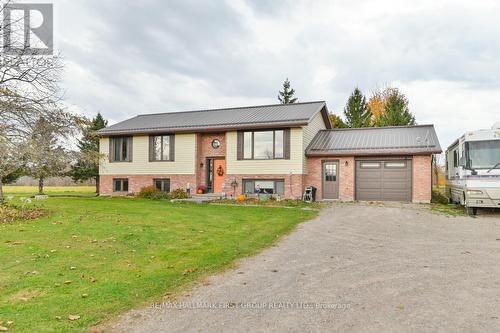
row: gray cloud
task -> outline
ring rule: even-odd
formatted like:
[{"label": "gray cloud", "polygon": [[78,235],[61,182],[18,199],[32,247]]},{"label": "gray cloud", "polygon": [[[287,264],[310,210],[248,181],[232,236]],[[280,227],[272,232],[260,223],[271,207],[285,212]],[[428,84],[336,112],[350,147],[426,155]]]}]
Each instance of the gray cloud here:
[{"label": "gray cloud", "polygon": [[[290,77],[300,101],[325,99],[331,110],[340,113],[349,94],[356,85],[369,94],[371,90],[388,83],[398,84],[408,95],[418,122],[435,122],[444,145],[465,128],[486,127],[492,122],[500,103],[496,98],[485,98],[485,91],[497,96],[500,92],[500,26],[496,23],[500,13],[500,5],[495,2],[442,1],[438,3],[429,0],[411,3],[389,0],[384,2],[362,1],[243,1],[146,1],[134,2],[85,0],[55,1],[56,45],[63,54],[67,63],[63,86],[69,103],[89,114],[99,111],[112,120],[118,121],[139,113],[276,102],[276,95],[284,78]],[[488,119],[465,119],[470,107],[476,108],[477,113]],[[466,103],[462,96],[475,100],[473,104]],[[456,120],[452,128],[448,123],[451,116]]]}]

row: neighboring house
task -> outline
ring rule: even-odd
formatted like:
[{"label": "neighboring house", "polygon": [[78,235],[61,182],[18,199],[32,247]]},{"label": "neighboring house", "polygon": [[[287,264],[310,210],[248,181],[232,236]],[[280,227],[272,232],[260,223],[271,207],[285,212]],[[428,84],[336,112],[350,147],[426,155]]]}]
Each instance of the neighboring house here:
[{"label": "neighboring house", "polygon": [[200,185],[206,186],[209,192],[223,193],[234,197],[242,193],[273,193],[288,198],[301,198],[305,186],[311,185],[317,187],[317,199],[366,200],[391,200],[429,202],[431,195],[431,154],[442,152],[432,125],[405,127],[331,130],[326,102],[310,102],[169,113],[139,115],[101,130],[100,151],[107,156],[100,165],[101,184],[100,189],[102,195],[117,195],[139,192],[142,187],[154,185],[165,191],[181,188],[187,189],[193,194]]}]

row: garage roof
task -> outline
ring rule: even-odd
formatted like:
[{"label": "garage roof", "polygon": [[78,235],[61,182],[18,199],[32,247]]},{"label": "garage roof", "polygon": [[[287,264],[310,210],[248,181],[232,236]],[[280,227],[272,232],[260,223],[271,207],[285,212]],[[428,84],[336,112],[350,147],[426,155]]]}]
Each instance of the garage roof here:
[{"label": "garage roof", "polygon": [[417,125],[415,126],[377,127],[361,128],[325,130],[319,131],[305,151],[308,156],[341,155],[393,155],[424,154],[441,153],[442,151],[433,125]]},{"label": "garage roof", "polygon": [[99,134],[104,136],[111,135],[168,132],[182,132],[209,131],[231,129],[241,129],[275,127],[295,127],[307,125],[318,112],[322,113],[327,127],[331,128],[328,118],[328,112],[324,101],[253,106],[217,109],[149,114],[144,114],[118,123],[98,131]]}]

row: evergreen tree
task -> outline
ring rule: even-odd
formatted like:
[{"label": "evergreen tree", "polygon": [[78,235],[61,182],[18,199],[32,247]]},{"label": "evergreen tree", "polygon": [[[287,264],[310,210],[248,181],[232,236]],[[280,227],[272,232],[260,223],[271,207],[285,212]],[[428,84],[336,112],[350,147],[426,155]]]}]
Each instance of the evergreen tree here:
[{"label": "evergreen tree", "polygon": [[365,97],[359,89],[355,87],[355,89],[349,98],[346,106],[344,109],[344,113],[346,120],[346,125],[351,128],[368,127],[370,126],[371,117],[371,113]]},{"label": "evergreen tree", "polygon": [[409,110],[409,102],[406,96],[402,93],[396,88],[391,88],[390,92],[387,95],[384,111],[380,116],[379,121],[379,126],[396,126],[415,125],[416,123],[414,117]]},{"label": "evergreen tree", "polygon": [[75,182],[82,182],[91,179],[95,179],[96,185],[96,192],[99,193],[99,161],[100,157],[99,148],[99,138],[96,133],[100,129],[107,127],[107,122],[99,112],[96,117],[89,122],[83,129],[83,137],[79,139],[77,145],[79,149],[77,156],[77,161],[71,168],[69,174]]},{"label": "evergreen tree", "polygon": [[329,118],[333,128],[345,128],[346,126],[344,122],[341,117],[333,113],[329,113]]},{"label": "evergreen tree", "polygon": [[297,102],[298,99],[293,97],[295,90],[292,88],[290,88],[290,82],[287,77],[283,84],[283,91],[279,91],[278,100],[283,104],[291,104]]}]

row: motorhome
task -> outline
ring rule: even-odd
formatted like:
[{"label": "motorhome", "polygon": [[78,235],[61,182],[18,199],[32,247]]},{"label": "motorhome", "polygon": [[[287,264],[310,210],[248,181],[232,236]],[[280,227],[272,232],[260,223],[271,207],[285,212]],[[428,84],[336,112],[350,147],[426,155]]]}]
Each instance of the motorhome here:
[{"label": "motorhome", "polygon": [[467,208],[467,212],[472,215],[476,214],[478,208],[500,208],[500,122],[493,124],[491,129],[471,131],[467,132],[450,145],[446,152],[446,161],[447,191],[451,202],[463,205]]}]

